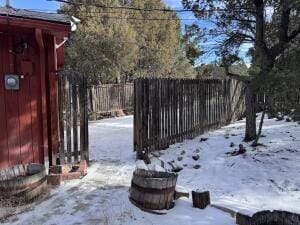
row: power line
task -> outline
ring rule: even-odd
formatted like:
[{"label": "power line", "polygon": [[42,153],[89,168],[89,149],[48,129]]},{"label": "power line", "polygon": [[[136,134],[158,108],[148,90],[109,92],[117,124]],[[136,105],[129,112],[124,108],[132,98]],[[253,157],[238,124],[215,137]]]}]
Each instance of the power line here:
[{"label": "power line", "polygon": [[[182,12],[195,12],[199,13],[214,12],[236,11],[245,10],[251,10],[250,8],[246,8],[232,9],[231,10],[225,9],[207,9],[203,10],[189,9],[178,9],[158,8],[151,8],[153,9],[142,8],[127,6],[110,6],[99,4],[88,4],[89,6],[93,6],[106,9],[115,9],[139,11],[150,12],[154,11],[165,12],[170,12],[172,13],[177,12],[175,13]],[[65,0],[47,0],[49,1],[53,1],[63,3],[80,6],[83,6],[88,5],[84,3],[72,2]]]},{"label": "power line", "polygon": [[[192,10],[186,9],[175,10],[164,8],[165,9],[159,8],[160,9],[156,8],[149,9],[133,7],[125,6],[108,6],[100,4],[88,4],[88,5],[102,8],[111,9],[122,9],[138,11],[142,11],[149,12],[153,11],[170,12],[192,12]],[[50,1],[54,1],[58,2],[63,3],[80,6],[85,5],[87,4],[81,3],[72,2],[65,0],[47,0]]]},{"label": "power line", "polygon": [[102,19],[108,19],[125,20],[132,20],[149,21],[178,21],[185,20],[196,21],[196,19],[188,19],[172,18],[141,18],[125,17],[119,17],[103,16],[99,16],[85,15],[86,18],[90,18],[90,17]]},{"label": "power line", "polygon": [[[148,18],[144,18],[126,17],[119,17],[100,15],[102,14],[111,13],[109,12],[87,12],[81,11],[80,14],[81,14],[85,14],[84,17],[87,18],[91,18],[89,17],[103,19],[108,19],[127,20],[132,20],[151,21],[195,21],[198,19],[194,18],[195,19],[189,18]],[[50,11],[54,12],[56,10],[47,10],[33,9],[29,9],[27,10],[38,12],[50,12]],[[64,10],[60,10],[60,12],[65,13],[73,13],[72,11]],[[133,16],[139,16],[139,14],[133,14],[129,13],[128,15]],[[83,17],[80,15],[77,17]],[[120,12],[117,13],[121,14]]]},{"label": "power line", "polygon": [[[57,13],[58,11],[63,12],[72,12],[74,11],[65,10],[57,9],[59,10],[54,10],[40,9],[35,8],[31,9],[27,9],[25,10],[40,12]],[[106,11],[102,11],[100,12],[99,10],[99,13],[102,13],[107,14],[105,13],[112,14],[118,14],[122,12],[118,11],[110,11],[104,10]],[[133,12],[131,12],[127,14],[134,15],[141,15]],[[180,13],[179,11],[179,14],[184,13],[192,13],[189,11],[185,11],[187,12],[182,12]],[[147,11],[147,13],[151,13],[151,11]]]}]

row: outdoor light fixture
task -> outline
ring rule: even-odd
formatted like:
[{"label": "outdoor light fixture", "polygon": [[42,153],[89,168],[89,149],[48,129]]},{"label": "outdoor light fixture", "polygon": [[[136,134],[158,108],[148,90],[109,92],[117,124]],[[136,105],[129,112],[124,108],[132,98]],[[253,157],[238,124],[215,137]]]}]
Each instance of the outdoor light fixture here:
[{"label": "outdoor light fixture", "polygon": [[81,20],[73,16],[71,18],[71,31],[73,31],[73,32],[77,30],[77,28],[78,24],[82,21]]},{"label": "outdoor light fixture", "polygon": [[19,90],[20,84],[20,77],[17,75],[5,75],[5,89],[8,90]]}]

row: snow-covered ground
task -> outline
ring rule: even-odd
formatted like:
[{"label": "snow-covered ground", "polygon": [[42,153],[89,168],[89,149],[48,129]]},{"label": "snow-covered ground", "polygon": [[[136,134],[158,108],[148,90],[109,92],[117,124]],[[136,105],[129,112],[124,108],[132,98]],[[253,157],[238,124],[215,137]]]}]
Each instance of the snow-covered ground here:
[{"label": "snow-covered ground", "polygon": [[[198,138],[174,145],[161,153],[159,158],[167,162],[174,160],[184,168],[179,174],[178,185],[188,190],[197,189],[210,191],[213,204],[224,206],[234,210],[243,211],[250,214],[263,209],[282,209],[300,213],[300,125],[282,121],[278,122],[274,120],[266,120],[263,133],[266,137],[262,138],[261,142],[265,145],[254,149],[243,143],[247,150],[246,154],[238,156],[229,156],[225,153],[238,147],[229,147],[232,141],[236,146],[242,142],[245,121],[241,121],[216,131],[205,134]],[[135,155],[132,150],[133,135],[132,137],[133,119],[130,115],[122,118],[108,119],[97,122],[90,123],[90,158],[94,161],[89,169],[87,176],[83,179],[69,182],[58,188],[52,190],[49,198],[41,203],[32,206],[25,212],[9,218],[6,224],[48,224],[67,225],[71,224],[104,225],[196,225],[232,225],[236,223],[229,215],[209,206],[206,210],[193,209],[190,199],[183,198],[177,201],[175,207],[169,211],[167,215],[160,216],[143,212],[131,205],[128,199],[128,194],[132,173],[135,168]],[[196,154],[200,154],[200,159],[196,161],[191,157]],[[201,137],[209,138],[205,141],[200,142]],[[200,169],[193,169],[194,165],[200,165]],[[154,163],[159,161],[153,158]]]},{"label": "snow-covered ground", "polygon": [[[245,128],[245,121],[240,121],[213,132],[208,133],[191,141],[188,141],[174,145],[165,151],[161,151],[160,159],[166,162],[175,161],[184,168],[180,173],[177,184],[189,190],[196,189],[205,190],[209,190],[211,194],[211,199],[213,203],[220,206],[224,206],[233,210],[250,214],[263,210],[285,210],[297,213],[300,213],[300,125],[283,121],[277,121],[274,119],[265,121],[263,129],[263,136],[259,141],[264,145],[254,148],[242,142]],[[240,142],[244,145],[247,151],[245,154],[237,156],[230,156],[225,152],[231,152],[238,149]],[[201,158],[196,161],[192,159],[192,155],[197,155],[197,151]],[[192,168],[197,164],[201,166],[198,170]],[[209,138],[201,143],[200,138]],[[182,161],[178,162],[179,156],[183,157]],[[159,160],[152,160],[159,164]]]}]

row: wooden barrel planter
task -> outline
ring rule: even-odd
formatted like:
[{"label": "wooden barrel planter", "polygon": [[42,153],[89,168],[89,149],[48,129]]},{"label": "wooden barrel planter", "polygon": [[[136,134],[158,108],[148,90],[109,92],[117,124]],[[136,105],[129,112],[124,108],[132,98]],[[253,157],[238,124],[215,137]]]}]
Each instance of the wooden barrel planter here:
[{"label": "wooden barrel planter", "polygon": [[130,190],[130,194],[129,198],[134,204],[141,208],[153,210],[158,210],[169,209],[174,206],[174,197],[176,184],[178,175],[174,173],[161,172],[142,170],[143,169],[138,169],[134,171]]},{"label": "wooden barrel planter", "polygon": [[36,198],[42,194],[46,190],[47,186],[47,178],[46,169],[44,165],[38,164],[30,164],[26,165],[18,165],[4,170],[0,170],[0,195],[3,202],[8,201],[12,204],[19,204],[26,203]]}]

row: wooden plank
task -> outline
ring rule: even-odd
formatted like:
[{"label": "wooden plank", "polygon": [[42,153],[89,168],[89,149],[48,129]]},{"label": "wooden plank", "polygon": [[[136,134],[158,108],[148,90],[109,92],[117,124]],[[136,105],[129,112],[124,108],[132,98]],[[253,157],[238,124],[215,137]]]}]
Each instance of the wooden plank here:
[{"label": "wooden plank", "polygon": [[75,162],[79,162],[79,158],[78,143],[78,89],[76,84],[73,80],[72,89],[72,114],[73,122],[72,126],[73,130],[73,144],[74,160]]},{"label": "wooden plank", "polygon": [[[13,166],[19,164],[21,164],[20,151],[20,128],[19,123],[20,125],[19,116],[19,93],[18,91],[10,90],[6,90],[5,92],[6,106],[6,112],[8,117],[7,122],[7,134],[8,138],[9,160],[9,166]],[[10,66],[7,71],[8,72],[13,74],[14,72],[14,68],[15,62],[14,58],[11,53],[7,55],[7,56],[9,60],[9,64]],[[13,51],[13,38],[10,34],[10,36],[8,36],[8,42],[9,50]],[[7,53],[9,52],[7,49]]]},{"label": "wooden plank", "polygon": [[[0,111],[0,122],[1,126],[0,133],[0,150],[1,148],[0,155],[0,169],[8,167],[9,159],[9,155],[7,127],[7,110],[5,94],[4,81],[3,83],[5,73],[8,72],[7,65],[9,63],[0,63],[0,106],[1,104]],[[0,35],[0,43],[3,43],[3,45],[0,49],[0,58],[4,60],[5,62],[8,58],[6,53],[8,53],[7,44],[7,37],[3,35]]]},{"label": "wooden plank", "polygon": [[[33,163],[33,153],[32,138],[34,135],[38,135],[37,130],[32,130],[31,127],[32,123],[31,116],[31,110],[30,103],[29,105],[31,99],[30,92],[31,87],[30,82],[30,81],[27,77],[22,80],[22,85],[19,91],[19,99],[18,103],[19,109],[20,143],[20,162],[23,164]],[[21,68],[19,66],[17,74],[22,74]],[[19,63],[22,60],[18,58],[17,59]],[[15,104],[15,108],[17,106],[16,102]]]},{"label": "wooden plank", "polygon": [[64,92],[65,94],[65,102],[66,116],[65,120],[66,124],[66,136],[67,154],[67,161],[68,163],[72,163],[72,143],[71,134],[72,120],[71,107],[72,109],[71,102],[71,89],[72,91],[70,84],[70,77],[67,77],[66,75],[65,80]]},{"label": "wooden plank", "polygon": [[89,144],[88,125],[88,116],[87,107],[88,109],[87,100],[87,81],[85,77],[81,75],[80,80],[80,106],[80,148],[81,154],[80,152],[81,159],[83,159],[89,162]]},{"label": "wooden plank", "polygon": [[64,109],[65,104],[64,89],[64,79],[62,75],[60,77],[59,75],[58,86],[58,91],[59,109],[59,149],[59,158],[60,164],[64,164],[65,162],[65,149],[64,126]]}]

